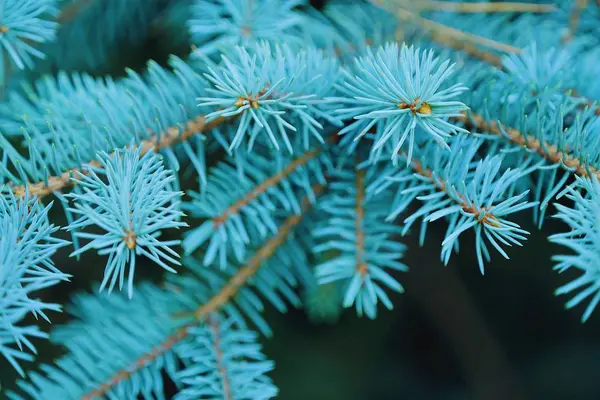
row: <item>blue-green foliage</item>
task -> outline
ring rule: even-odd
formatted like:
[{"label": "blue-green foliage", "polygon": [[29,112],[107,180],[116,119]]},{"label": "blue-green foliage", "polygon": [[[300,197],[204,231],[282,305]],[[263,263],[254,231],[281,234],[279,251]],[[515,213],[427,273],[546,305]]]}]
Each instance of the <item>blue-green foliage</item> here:
[{"label": "blue-green foliage", "polygon": [[53,286],[62,281],[68,280],[68,275],[61,272],[53,265],[51,258],[59,248],[68,244],[54,235],[59,228],[51,224],[48,219],[48,211],[51,205],[44,207],[34,198],[17,198],[12,195],[0,197],[0,352],[23,376],[23,371],[17,362],[24,360],[33,360],[31,354],[37,351],[30,339],[48,336],[35,325],[22,325],[22,319],[31,313],[48,321],[47,311],[60,311],[60,305],[47,303],[34,296],[37,290]]},{"label": "blue-green foliage", "polygon": [[527,192],[515,193],[517,181],[531,170],[502,168],[502,157],[499,155],[478,159],[478,151],[483,143],[479,140],[462,135],[451,139],[449,152],[443,149],[426,144],[415,158],[412,169],[400,168],[390,168],[370,189],[376,193],[387,189],[390,185],[397,186],[397,194],[394,199],[388,220],[394,220],[397,216],[402,215],[416,199],[421,203],[420,209],[404,218],[404,235],[416,221],[421,220],[421,244],[424,240],[427,224],[444,217],[447,221],[448,227],[442,246],[441,259],[447,265],[453,250],[458,251],[460,235],[471,228],[475,231],[475,247],[480,270],[484,273],[484,262],[490,262],[490,254],[487,242],[505,257],[509,258],[502,246],[521,245],[521,241],[526,239],[527,232],[505,217],[536,205],[526,199]]},{"label": "blue-green foliage", "polygon": [[[100,291],[106,286],[111,292],[117,282],[120,290],[127,279],[127,290],[130,298],[133,294],[133,281],[137,257],[144,255],[168,271],[176,272],[169,264],[179,265],[179,254],[171,247],[179,244],[180,240],[161,240],[160,236],[163,230],[188,226],[180,220],[183,214],[179,209],[179,204],[182,193],[173,189],[174,177],[171,170],[165,169],[161,160],[151,151],[142,156],[139,149],[114,152],[112,155],[102,154],[98,156],[99,168],[89,166],[73,179],[82,190],[78,193],[70,194],[75,206],[70,210],[79,217],[66,228],[75,231],[74,236],[80,239],[90,240],[87,244],[73,252],[72,256],[78,255],[92,249],[97,249],[98,254],[109,256]],[[80,230],[91,227],[99,227],[102,233],[84,232]]]},{"label": "blue-green foliage", "polygon": [[205,326],[193,328],[190,334],[193,340],[186,346],[182,346],[181,351],[190,364],[187,368],[178,373],[177,378],[186,386],[175,396],[175,400],[188,400],[229,398],[238,400],[263,400],[270,399],[276,396],[278,391],[266,374],[274,368],[274,362],[265,359],[265,355],[260,352],[260,347],[257,343],[257,334],[253,331],[236,329],[232,327],[232,321],[222,321],[215,317],[211,317]]},{"label": "blue-green foliage", "polygon": [[[168,70],[152,62],[148,64],[147,78],[129,70],[129,77],[116,82],[110,78],[96,79],[86,74],[60,74],[55,78],[47,77],[36,83],[34,88],[27,88],[25,94],[13,93],[8,100],[8,107],[0,112],[3,117],[0,125],[7,135],[20,135],[30,149],[28,158],[19,155],[11,144],[1,136],[4,165],[19,163],[21,171],[31,181],[43,181],[50,175],[56,175],[73,168],[80,168],[83,164],[93,160],[99,151],[111,152],[126,145],[139,143],[143,140],[162,140],[165,135],[170,134],[174,136],[188,128],[188,123],[201,113],[195,103],[195,97],[203,91],[204,83],[194,67],[173,56]],[[187,155],[202,154],[202,144],[192,140],[184,147]],[[173,149],[164,148],[165,156],[170,160],[175,160]],[[26,180],[23,175],[22,180],[10,175],[10,181],[20,183]],[[6,180],[8,172],[0,172],[0,179]],[[166,128],[172,128],[175,132],[169,133]]]},{"label": "blue-green foliage", "polygon": [[0,4],[0,87],[4,85],[7,65],[6,58],[19,69],[32,68],[36,59],[45,58],[45,54],[35,47],[32,43],[38,44],[54,40],[58,24],[54,20],[59,11],[55,0],[2,0]]},{"label": "blue-green foliage", "polygon": [[301,136],[306,147],[312,138],[324,141],[320,132],[324,129],[321,121],[337,124],[338,120],[334,117],[331,103],[326,99],[333,94],[333,85],[337,78],[339,67],[336,59],[325,55],[317,49],[297,52],[287,45],[274,47],[264,42],[256,51],[237,46],[230,55],[223,55],[221,64],[213,69],[209,67],[209,72],[205,76],[214,86],[206,90],[208,96],[199,98],[200,106],[210,107],[216,110],[206,115],[208,121],[218,118],[226,118],[237,117],[237,128],[229,146],[229,150],[237,148],[245,141],[250,149],[261,135],[266,135],[273,146],[278,149],[281,142],[289,152],[293,154],[293,146],[289,136],[291,132]]},{"label": "blue-green foliage", "polygon": [[407,271],[408,267],[399,261],[405,250],[405,246],[397,240],[403,228],[391,222],[386,223],[393,192],[389,190],[385,193],[367,197],[366,187],[381,174],[381,168],[369,167],[357,170],[354,164],[348,164],[331,174],[330,192],[320,201],[319,208],[323,214],[322,219],[316,224],[312,233],[316,241],[313,251],[317,253],[329,253],[334,254],[316,266],[316,276],[320,285],[335,282],[341,286],[344,293],[342,305],[346,307],[355,306],[359,315],[365,315],[373,319],[377,314],[377,305],[380,301],[388,309],[394,308],[384,288],[401,293],[405,290],[389,272],[394,271]]},{"label": "blue-green foliage", "polygon": [[307,0],[263,0],[259,1],[249,0],[195,0],[191,8],[192,16],[189,22],[189,28],[193,42],[201,44],[196,49],[196,55],[208,55],[220,52],[229,52],[235,45],[253,46],[262,41],[286,43],[301,46],[305,44],[299,36],[298,31],[303,21],[303,16],[295,9],[300,5],[306,4]]},{"label": "blue-green foliage", "polygon": [[[16,74],[0,108],[0,352],[23,375],[19,362],[32,359],[32,338],[48,336],[37,327],[19,324],[29,314],[43,317],[60,306],[33,299],[33,292],[69,278],[54,267],[50,257],[68,242],[57,239],[41,197],[54,196],[64,209],[74,257],[93,249],[106,258],[106,268],[97,293],[77,296],[70,311],[76,319],[52,331],[51,340],[68,352],[19,383],[9,399],[164,399],[169,381],[180,390],[175,399],[270,399],[278,394],[268,375],[275,365],[260,352],[257,331],[268,337],[273,333],[262,313],[267,304],[282,312],[291,307],[307,307],[314,319],[335,319],[345,307],[371,318],[393,306],[390,294],[403,292],[402,273],[410,268],[401,262],[406,248],[400,239],[418,225],[421,245],[430,223],[446,224],[440,257],[443,264],[457,251],[473,251],[482,274],[495,252],[508,259],[512,247],[524,245],[529,233],[515,222],[515,213],[530,211],[540,227],[550,204],[567,198],[569,205],[557,204],[558,216],[572,230],[549,237],[572,253],[555,257],[557,270],[578,270],[582,274],[556,291],[575,295],[566,306],[589,302],[582,319],[588,319],[600,300],[600,183],[599,113],[592,99],[600,97],[597,39],[593,37],[596,5],[583,17],[572,41],[565,43],[571,3],[549,14],[487,14],[430,12],[399,23],[395,15],[365,1],[331,1],[320,11],[303,0],[199,0],[176,6],[165,1],[62,2],[61,27],[55,43],[35,49],[28,41],[42,43],[55,38],[57,9],[51,1],[0,1],[0,48],[21,69],[46,52],[59,71],[31,82]],[[121,78],[67,70],[103,70],[115,47],[144,41],[164,7],[172,7],[190,37],[190,56],[171,57],[165,66],[150,60],[143,72],[127,69]],[[161,284],[133,283],[140,257],[147,258],[169,272]],[[432,20],[497,42],[474,38],[431,35]],[[83,43],[79,54],[67,55],[77,39]],[[472,231],[475,245],[463,243],[466,232]],[[399,27],[406,45],[395,40]],[[109,292],[126,286],[127,294]],[[412,7],[410,0],[395,6]],[[20,26],[28,35],[16,35]]]},{"label": "blue-green foliage", "polygon": [[[20,382],[21,393],[8,393],[11,400],[32,399],[76,399],[96,387],[97,383],[109,378],[115,370],[129,367],[142,355],[150,352],[182,323],[169,317],[169,306],[173,301],[172,297],[153,285],[143,284],[137,286],[137,292],[133,299],[120,295],[87,295],[76,298],[70,310],[78,319],[67,325],[56,329],[52,338],[56,343],[65,346],[69,353],[52,365],[45,365],[40,372],[30,373],[30,382]],[[135,398],[138,393],[147,398],[164,399],[162,373],[173,377],[177,371],[177,359],[176,348],[163,352],[160,357],[132,372],[127,379],[110,391],[109,398],[120,399]]]},{"label": "blue-green foliage", "polygon": [[567,206],[560,204],[556,204],[558,212],[555,216],[563,221],[570,227],[570,231],[553,235],[549,239],[553,242],[566,247],[574,253],[562,255],[556,255],[553,259],[557,262],[555,269],[561,273],[571,269],[580,272],[579,277],[557,289],[556,294],[575,294],[567,303],[567,308],[574,307],[585,301],[589,301],[581,320],[586,321],[600,301],[600,269],[598,263],[598,255],[600,251],[600,182],[595,178],[578,178],[575,184],[566,188],[564,194],[568,198],[573,201],[573,206]]},{"label": "blue-green foliage", "polygon": [[[136,294],[131,300],[120,294],[87,294],[76,297],[70,311],[77,319],[67,325],[55,329],[51,339],[70,351],[52,365],[42,366],[42,372],[32,372],[30,381],[20,381],[20,393],[9,393],[10,400],[39,399],[78,399],[93,392],[110,379],[116,371],[121,371],[124,376],[99,395],[117,399],[132,399],[138,396],[149,399],[164,399],[164,375],[180,386],[191,383],[190,390],[196,390],[196,384],[203,376],[203,370],[193,366],[207,350],[199,345],[203,330],[198,325],[204,321],[194,321],[190,314],[207,304],[219,294],[227,293],[226,287],[236,280],[237,273],[250,265],[230,263],[225,269],[216,270],[205,267],[190,257],[183,262],[186,269],[181,275],[170,275],[163,289],[151,284],[143,283],[136,286]],[[251,276],[248,284],[222,303],[211,306],[210,318],[223,319],[221,334],[236,337],[236,330],[247,331],[249,322],[265,335],[271,335],[271,330],[261,314],[265,306],[262,297],[283,313],[290,304],[298,308],[302,303],[293,288],[310,278],[311,274],[301,244],[292,236],[273,254],[264,259],[255,275]],[[244,385],[244,378],[250,377],[264,383],[269,382],[257,375],[267,371],[249,369],[247,374],[236,369],[239,364],[231,363],[232,371],[225,369],[229,379],[238,379],[237,384]],[[254,351],[241,355],[252,360],[258,357]],[[273,393],[273,387],[265,384],[266,393]],[[226,357],[239,359],[238,354],[231,353]],[[182,365],[188,367],[187,372],[181,372]],[[218,387],[211,387],[212,392],[222,390]],[[262,248],[258,245],[255,252],[260,253]]]},{"label": "blue-green foliage", "polygon": [[458,132],[467,132],[463,128],[453,125],[447,121],[449,117],[459,116],[467,107],[455,99],[467,89],[461,84],[456,84],[450,87],[441,88],[454,69],[447,60],[440,64],[440,59],[434,56],[433,51],[425,52],[404,45],[400,48],[395,44],[389,44],[374,51],[368,50],[366,56],[358,57],[352,69],[343,72],[346,79],[338,86],[342,102],[348,107],[337,110],[342,119],[356,119],[341,130],[339,134],[350,134],[355,142],[375,127],[376,139],[370,151],[376,160],[387,143],[392,143],[391,159],[396,161],[402,146],[407,143],[408,151],[407,162],[410,162],[414,148],[417,126],[419,131],[429,135],[440,145],[447,147],[446,141],[449,136]]}]

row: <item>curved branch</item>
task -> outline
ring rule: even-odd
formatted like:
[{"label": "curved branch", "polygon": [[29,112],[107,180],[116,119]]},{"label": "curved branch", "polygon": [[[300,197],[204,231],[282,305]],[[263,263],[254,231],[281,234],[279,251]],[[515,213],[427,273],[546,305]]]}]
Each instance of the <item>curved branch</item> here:
[{"label": "curved branch", "polygon": [[[184,325],[158,345],[150,352],[142,356],[127,368],[117,372],[105,382],[100,384],[96,389],[82,396],[80,400],[90,400],[104,395],[113,388],[149,363],[154,361],[163,354],[172,349],[189,334],[191,328],[195,326],[211,314],[218,311],[230,301],[248,282],[258,271],[266,259],[270,258],[285,241],[295,226],[299,224],[306,212],[310,209],[311,205],[306,197],[302,203],[303,214],[295,214],[287,218],[276,234],[267,241],[231,279],[206,303],[199,307],[194,314],[195,320]],[[316,184],[312,189],[316,196],[325,189],[325,185]]]}]

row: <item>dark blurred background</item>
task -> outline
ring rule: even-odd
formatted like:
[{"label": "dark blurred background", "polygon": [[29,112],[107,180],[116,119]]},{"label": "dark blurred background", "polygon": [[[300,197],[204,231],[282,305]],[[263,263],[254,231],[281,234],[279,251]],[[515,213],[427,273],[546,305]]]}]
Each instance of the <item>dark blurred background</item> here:
[{"label": "dark blurred background", "polygon": [[[462,252],[454,256],[445,268],[438,257],[445,228],[444,224],[434,224],[428,232],[428,239],[424,249],[418,246],[416,235],[412,234],[403,239],[409,249],[404,261],[412,269],[399,277],[407,292],[393,297],[395,308],[392,312],[380,308],[377,320],[356,317],[354,309],[345,310],[335,323],[316,323],[302,310],[294,310],[282,315],[270,308],[267,312],[275,337],[264,341],[264,352],[277,363],[272,377],[279,389],[281,400],[300,400],[475,399],[479,400],[506,399],[600,399],[600,311],[596,312],[586,324],[580,324],[583,309],[564,310],[565,298],[557,298],[552,294],[556,288],[573,278],[552,272],[551,255],[563,251],[547,242],[547,235],[565,228],[558,221],[548,220],[541,231],[534,226],[529,214],[522,214],[519,222],[532,233],[524,247],[510,249],[510,260],[505,260],[496,252],[483,277],[479,271],[473,250],[474,236],[466,234],[461,241]],[[96,74],[111,73],[119,75],[126,65],[140,70],[148,59],[164,61],[169,53],[185,54],[188,50],[182,25],[163,20],[158,13],[144,40],[115,50],[112,65]],[[74,292],[91,289],[102,277],[105,260],[87,253],[78,264],[70,259],[66,250],[55,256],[55,265],[74,276],[72,283],[62,284],[39,295],[47,300],[65,304]],[[161,269],[147,262],[138,264],[135,280],[160,279]],[[39,361],[50,361],[61,352],[43,341],[38,344]],[[0,365],[0,381],[4,388],[14,386],[15,373],[2,361]],[[66,225],[59,206],[53,209],[55,224]],[[65,322],[68,316],[55,314],[50,317],[56,325]],[[165,8],[175,1],[162,0]]]}]

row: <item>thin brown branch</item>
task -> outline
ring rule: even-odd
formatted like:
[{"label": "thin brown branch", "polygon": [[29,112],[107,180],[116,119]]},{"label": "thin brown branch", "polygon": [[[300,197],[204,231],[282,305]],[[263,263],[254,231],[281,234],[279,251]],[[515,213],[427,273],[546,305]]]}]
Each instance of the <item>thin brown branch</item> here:
[{"label": "thin brown branch", "polygon": [[129,367],[120,371],[114,375],[110,377],[108,381],[101,384],[95,389],[84,395],[79,400],[92,400],[103,396],[118,384],[127,379],[132,375],[170,350],[178,343],[184,339],[189,335],[190,330],[195,324],[190,323],[190,324],[185,325],[148,353],[144,355],[137,360]]},{"label": "thin brown branch", "polygon": [[355,216],[355,235],[356,257],[356,270],[364,277],[368,271],[368,267],[364,259],[365,241],[365,235],[363,223],[365,211],[364,207],[365,187],[364,183],[365,175],[364,169],[358,169],[356,172],[355,187],[356,193]]},{"label": "thin brown branch", "polygon": [[414,22],[424,29],[453,39],[460,42],[468,42],[508,53],[520,53],[521,49],[517,47],[506,44],[490,39],[454,28],[445,25],[422,17],[415,13],[405,9],[400,8],[394,11],[399,18],[405,22]]},{"label": "thin brown branch", "polygon": [[[172,349],[175,345],[188,336],[191,328],[197,325],[211,314],[218,311],[227,304],[248,282],[258,271],[265,261],[272,256],[275,252],[285,241],[294,228],[299,224],[303,216],[312,206],[306,197],[302,202],[302,208],[303,214],[295,214],[287,218],[276,234],[267,241],[249,260],[209,301],[201,306],[194,312],[195,320],[183,326],[148,353],[143,355],[131,365],[110,377],[107,381],[102,383],[95,389],[82,396],[80,400],[91,400],[104,395],[121,382],[125,380],[168,351]],[[325,185],[318,184],[313,186],[313,192],[317,195],[325,189]]]},{"label": "thin brown branch", "polygon": [[[199,116],[194,119],[187,122],[186,128],[182,133],[178,127],[170,127],[160,135],[154,135],[149,139],[144,140],[139,144],[141,156],[152,150],[158,150],[172,146],[177,143],[185,141],[195,135],[211,129],[223,123],[224,119],[219,119],[206,123],[204,116]],[[79,173],[85,173],[83,169],[75,168],[65,172],[58,176],[52,176],[48,178],[48,183],[42,182],[29,183],[26,185],[18,185],[10,187],[16,196],[24,196],[28,193],[33,196],[44,197],[50,195],[54,192],[60,191],[76,184],[71,178]],[[96,160],[92,160],[86,164],[95,167],[100,167],[100,163]]]},{"label": "thin brown branch", "polygon": [[548,13],[556,11],[556,7],[551,4],[537,4],[518,2],[476,2],[472,3],[462,2],[436,1],[424,1],[416,3],[415,7],[420,11],[438,11],[464,13],[520,13],[524,12],[537,13]]},{"label": "thin brown branch", "polygon": [[569,17],[569,29],[567,34],[564,38],[564,43],[571,41],[574,37],[578,29],[580,23],[581,15],[583,11],[588,5],[588,0],[576,0],[576,2]]},{"label": "thin brown branch", "polygon": [[245,197],[239,200],[230,206],[220,215],[214,218],[213,219],[213,229],[217,229],[221,225],[227,221],[229,217],[236,214],[244,207],[249,204],[259,196],[264,193],[270,188],[276,185],[292,173],[301,166],[305,165],[310,161],[318,156],[324,148],[320,147],[312,150],[308,151],[299,157],[295,159],[282,170],[274,175],[265,180],[247,193]]},{"label": "thin brown branch", "polygon": [[505,137],[513,143],[519,146],[525,147],[530,150],[535,152],[553,164],[561,163],[568,167],[573,169],[576,174],[583,177],[594,175],[600,178],[600,170],[594,167],[583,164],[578,158],[560,151],[557,146],[546,142],[542,142],[535,137],[529,134],[521,132],[514,128],[501,126],[498,122],[485,120],[481,115],[473,113],[468,116],[465,114],[460,117],[456,117],[455,120],[463,122],[468,127],[500,136]]},{"label": "thin brown branch", "polygon": [[[466,213],[473,214],[479,223],[489,225],[495,227],[500,227],[497,217],[490,213],[486,207],[483,207],[479,210],[462,196],[459,194],[457,199],[455,199],[456,202]],[[432,170],[424,167],[418,160],[413,159],[411,162],[411,167],[420,175],[426,177],[431,180],[436,188],[441,191],[447,193],[447,183],[439,178],[434,178]]]},{"label": "thin brown branch", "polygon": [[213,317],[209,319],[208,325],[211,330],[213,338],[212,344],[216,355],[216,360],[217,368],[222,378],[223,386],[223,396],[224,400],[232,400],[231,387],[229,377],[223,361],[223,352],[221,348],[221,339],[220,324],[218,318]]},{"label": "thin brown branch", "polygon": [[62,8],[60,15],[57,18],[57,22],[62,23],[69,22],[73,20],[86,8],[92,4],[94,0],[76,0]]},{"label": "thin brown branch", "polygon": [[502,70],[502,59],[500,55],[490,52],[482,50],[478,48],[470,42],[457,40],[452,37],[440,33],[432,32],[430,38],[434,41],[442,45],[459,51],[463,51],[473,57],[481,60]]}]

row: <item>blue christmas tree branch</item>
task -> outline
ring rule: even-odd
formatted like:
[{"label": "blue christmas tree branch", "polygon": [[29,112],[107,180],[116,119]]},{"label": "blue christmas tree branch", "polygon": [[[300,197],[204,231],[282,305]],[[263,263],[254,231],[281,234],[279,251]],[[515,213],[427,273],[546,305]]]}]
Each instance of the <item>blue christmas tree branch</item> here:
[{"label": "blue christmas tree branch", "polygon": [[[9,393],[10,400],[41,399],[52,398],[90,400],[103,396],[157,398],[164,398],[162,370],[178,384],[179,359],[189,366],[190,346],[197,348],[190,340],[200,334],[210,320],[220,315],[231,323],[228,328],[239,327],[243,331],[247,329],[246,317],[265,334],[270,332],[260,313],[264,307],[256,294],[260,294],[281,310],[284,301],[276,292],[294,303],[300,302],[290,288],[305,272],[298,272],[308,265],[292,235],[312,204],[308,199],[303,199],[301,214],[293,214],[284,220],[277,233],[264,242],[245,263],[238,267],[232,265],[225,270],[212,270],[195,263],[193,259],[188,260],[191,274],[172,275],[163,289],[147,284],[139,285],[136,296],[131,299],[121,295],[85,295],[76,299],[76,307],[70,311],[80,319],[54,331],[53,338],[56,343],[66,346],[70,352],[51,365],[43,367],[41,373],[33,372],[30,381],[19,381],[21,393]],[[326,186],[318,185],[313,188],[315,196],[322,192]],[[296,253],[300,258],[290,256]],[[255,287],[256,293],[248,287]]]},{"label": "blue christmas tree branch", "polygon": [[319,204],[318,208],[322,211],[323,216],[315,226],[312,233],[316,240],[313,251],[318,254],[331,254],[316,266],[316,276],[319,284],[337,283],[342,287],[344,308],[355,305],[358,315],[366,315],[373,320],[376,316],[377,305],[380,301],[389,309],[394,308],[384,288],[401,293],[405,290],[388,271],[408,271],[407,267],[399,261],[405,250],[405,246],[396,240],[402,232],[402,227],[386,220],[391,200],[391,191],[367,199],[365,187],[383,172],[379,166],[370,166],[360,170],[353,164],[347,162],[344,167],[332,174],[331,190]]},{"label": "blue christmas tree branch", "polygon": [[[118,151],[111,156],[104,154],[99,157],[100,169],[88,168],[87,172],[74,178],[81,189],[80,193],[72,193],[68,196],[73,199],[74,207],[69,210],[79,217],[68,226],[67,230],[73,230],[76,238],[90,240],[84,246],[74,251],[71,255],[76,256],[94,248],[100,254],[109,256],[100,291],[106,286],[111,292],[117,282],[121,290],[127,275],[127,290],[130,298],[133,294],[133,281],[137,257],[144,256],[152,260],[167,271],[176,272],[169,264],[179,265],[179,254],[170,247],[180,244],[179,240],[161,241],[160,236],[163,230],[188,226],[180,220],[183,214],[179,209],[179,204],[182,193],[173,189],[174,177],[172,171],[165,168],[160,158],[150,151],[141,157],[139,148],[127,151]],[[101,233],[82,232],[82,229],[94,226],[101,229]]]},{"label": "blue christmas tree branch", "polygon": [[298,33],[304,21],[302,14],[297,10],[297,6],[306,4],[306,0],[213,0],[207,1],[195,0],[191,8],[192,17],[189,21],[189,30],[195,43],[199,43],[195,50],[195,55],[209,55],[226,51],[238,45],[249,47],[254,46],[262,41],[285,43],[289,45],[301,46],[305,43]]},{"label": "blue christmas tree branch", "polygon": [[556,295],[575,294],[567,303],[565,307],[570,308],[577,306],[585,301],[589,301],[582,316],[582,322],[587,321],[600,301],[600,183],[595,176],[591,178],[578,178],[574,184],[567,187],[563,194],[574,203],[570,206],[555,203],[558,213],[554,216],[569,226],[570,231],[549,236],[549,240],[570,250],[573,254],[555,255],[552,259],[557,262],[555,269],[560,273],[570,270],[577,270],[581,274],[572,281],[562,286],[556,290]]},{"label": "blue christmas tree branch", "polygon": [[341,122],[334,116],[331,102],[326,99],[334,94],[334,86],[339,73],[339,65],[336,58],[327,56],[320,50],[313,48],[299,51],[288,45],[271,45],[262,42],[255,50],[236,46],[233,51],[222,55],[222,62],[214,68],[208,66],[209,72],[204,75],[213,87],[206,90],[206,95],[199,98],[199,105],[216,109],[205,116],[208,122],[218,118],[237,117],[237,128],[228,149],[235,149],[245,142],[251,150],[255,141],[262,141],[261,134],[266,135],[270,143],[278,150],[281,143],[289,152],[293,154],[293,145],[287,133],[292,132],[302,137],[306,146],[313,137],[323,142],[322,133],[324,121],[338,126]]},{"label": "blue christmas tree branch", "polygon": [[396,162],[398,153],[404,144],[408,142],[408,152],[407,163],[410,161],[416,138],[417,130],[430,136],[440,145],[447,148],[447,138],[459,132],[467,132],[463,128],[448,123],[449,117],[458,117],[467,107],[462,103],[454,99],[468,88],[459,83],[449,87],[441,88],[451,75],[454,67],[447,61],[440,63],[440,59],[434,56],[432,51],[426,52],[404,45],[400,49],[397,44],[391,43],[374,51],[368,50],[365,57],[357,57],[353,69],[344,72],[345,80],[337,87],[342,97],[338,100],[349,107],[338,109],[340,117],[346,120],[351,118],[357,120],[341,130],[340,134],[350,134],[355,141],[367,134],[373,127],[377,138],[372,147],[372,153],[376,154],[388,142],[393,142],[392,160]]},{"label": "blue christmas tree branch", "polygon": [[[193,314],[196,320],[203,320],[226,305],[247,283],[259,270],[265,260],[273,256],[276,250],[283,244],[294,227],[300,223],[302,214],[289,216],[278,231],[276,235],[271,238],[260,248],[256,252],[245,265],[245,266],[235,273],[228,282],[220,288],[218,292],[207,301],[195,310]],[[164,351],[168,350],[181,340],[188,335],[190,330],[194,323],[190,323],[182,328],[170,337],[159,346],[157,350],[149,354],[144,357],[144,363],[150,362]],[[128,376],[121,374],[116,374],[102,387],[87,394],[83,399],[91,399],[106,392],[106,390],[117,384],[123,379]],[[323,185],[313,189],[317,193],[323,189]],[[305,200],[304,207],[308,207],[309,203]]]},{"label": "blue christmas tree branch", "polygon": [[388,188],[392,183],[398,185],[397,192],[388,219],[393,221],[404,212],[414,200],[419,200],[422,204],[418,210],[404,219],[404,235],[416,221],[421,220],[421,244],[425,238],[427,224],[442,218],[447,219],[448,227],[442,246],[442,261],[447,264],[453,251],[459,251],[458,239],[466,231],[472,229],[475,233],[475,248],[480,269],[484,274],[484,264],[490,260],[490,254],[487,242],[506,258],[509,258],[502,246],[520,245],[528,232],[506,218],[512,214],[535,206],[537,202],[530,202],[526,200],[527,191],[514,195],[519,180],[535,169],[535,165],[531,168],[502,170],[502,155],[488,156],[483,159],[478,159],[478,150],[482,144],[481,140],[462,135],[452,139],[450,152],[424,145],[424,151],[410,163],[413,171],[406,169],[391,168],[368,188],[374,197]]},{"label": "blue christmas tree branch", "polygon": [[69,275],[62,273],[54,266],[51,258],[57,250],[69,243],[52,236],[59,229],[49,222],[47,213],[51,205],[43,207],[36,198],[19,198],[9,195],[0,197],[0,352],[21,375],[25,374],[17,362],[33,360],[29,353],[37,353],[30,338],[46,338],[47,334],[34,325],[20,326],[21,320],[31,314],[49,321],[46,311],[61,311],[59,304],[50,304],[31,296],[35,291],[55,285],[61,281],[68,281]]},{"label": "blue christmas tree branch", "polygon": [[0,4],[0,85],[4,85],[6,73],[6,58],[20,70],[33,67],[35,59],[43,59],[45,56],[43,52],[37,49],[34,45],[54,40],[58,24],[53,20],[59,12],[55,0],[2,0]]},{"label": "blue christmas tree branch", "polygon": [[274,363],[265,359],[264,355],[260,351],[260,345],[256,344],[257,334],[248,330],[239,330],[232,327],[234,321],[228,320],[224,321],[214,314],[208,317],[208,321],[204,326],[192,328],[190,335],[194,338],[188,346],[182,346],[181,351],[185,356],[184,360],[189,360],[190,364],[186,369],[178,373],[177,378],[185,387],[175,396],[175,400],[191,400],[215,398],[221,398],[231,400],[265,400],[275,397],[279,391],[265,374],[274,368]]}]

